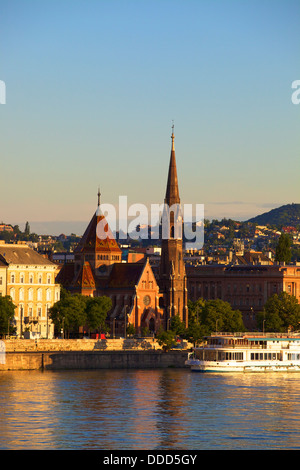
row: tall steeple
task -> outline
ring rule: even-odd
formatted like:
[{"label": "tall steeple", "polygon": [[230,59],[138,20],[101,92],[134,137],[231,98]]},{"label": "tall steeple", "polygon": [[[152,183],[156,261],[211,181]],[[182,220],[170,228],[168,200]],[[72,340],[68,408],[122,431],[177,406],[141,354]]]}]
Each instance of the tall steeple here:
[{"label": "tall steeple", "polygon": [[[169,207],[169,214],[168,223],[169,225],[168,238],[164,238],[165,231],[163,230],[161,244],[162,248],[160,264],[159,282],[161,291],[164,295],[165,325],[168,329],[169,321],[173,316],[178,315],[187,327],[188,320],[187,307],[187,291],[185,267],[183,260],[183,248],[181,232],[180,228],[182,223],[176,163],[174,139],[174,125],[172,128],[172,142],[167,184],[164,204]],[[167,222],[163,215],[163,223]],[[172,212],[172,207],[176,209]]]},{"label": "tall steeple", "polygon": [[174,204],[180,204],[180,199],[179,195],[178,182],[176,162],[175,153],[175,149],[174,138],[175,140],[174,131],[174,124],[172,127],[172,134],[171,136],[172,142],[170,159],[167,185],[165,198],[165,202],[170,207]]}]

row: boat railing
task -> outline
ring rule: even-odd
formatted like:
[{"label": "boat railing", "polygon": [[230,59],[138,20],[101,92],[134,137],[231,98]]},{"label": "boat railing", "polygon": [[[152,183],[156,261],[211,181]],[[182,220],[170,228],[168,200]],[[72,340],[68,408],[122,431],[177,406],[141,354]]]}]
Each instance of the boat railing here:
[{"label": "boat railing", "polygon": [[212,337],[219,336],[239,337],[246,338],[251,338],[255,337],[260,338],[299,338],[300,340],[300,332],[293,333],[291,332],[282,333],[270,332],[212,332],[211,335]]},{"label": "boat railing", "polygon": [[251,342],[247,344],[206,344],[195,349],[203,349],[203,346],[206,350],[206,348],[215,349],[272,349],[266,345],[256,344],[255,344]]}]

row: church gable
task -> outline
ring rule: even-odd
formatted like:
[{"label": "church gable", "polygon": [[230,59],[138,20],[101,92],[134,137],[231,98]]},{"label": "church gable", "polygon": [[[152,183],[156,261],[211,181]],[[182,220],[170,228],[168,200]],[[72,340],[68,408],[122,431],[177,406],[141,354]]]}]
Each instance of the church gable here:
[{"label": "church gable", "polygon": [[159,288],[151,266],[148,261],[143,265],[143,268],[140,277],[138,281],[137,287],[138,291],[140,289],[144,290],[148,289],[153,290],[153,289],[158,291]]}]

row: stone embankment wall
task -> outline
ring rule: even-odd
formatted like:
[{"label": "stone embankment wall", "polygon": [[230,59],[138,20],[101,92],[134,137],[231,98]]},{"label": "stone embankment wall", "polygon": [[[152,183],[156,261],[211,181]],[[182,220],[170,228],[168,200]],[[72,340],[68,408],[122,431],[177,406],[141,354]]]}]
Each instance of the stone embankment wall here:
[{"label": "stone embankment wall", "polygon": [[49,340],[45,339],[20,339],[2,340],[5,345],[6,352],[13,352],[20,351],[24,352],[29,351],[80,351],[111,350],[109,351],[118,350],[132,350],[130,349],[138,350],[161,349],[161,348],[156,339],[149,338],[141,339],[124,339],[109,339],[105,340],[91,339],[53,339]]},{"label": "stone embankment wall", "polygon": [[184,363],[187,357],[187,349],[172,350],[164,353],[156,341],[140,340],[124,340],[119,340],[6,340],[2,341],[2,350],[0,356],[0,371],[19,370],[40,370],[95,369],[132,369],[178,367],[185,367]]}]

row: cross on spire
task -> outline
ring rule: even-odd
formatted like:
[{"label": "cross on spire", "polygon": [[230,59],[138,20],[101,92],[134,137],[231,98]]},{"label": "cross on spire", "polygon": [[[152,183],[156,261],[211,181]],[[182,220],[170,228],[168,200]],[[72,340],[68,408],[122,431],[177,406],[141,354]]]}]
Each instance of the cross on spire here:
[{"label": "cross on spire", "polygon": [[172,123],[172,133],[171,137],[172,141],[172,148],[173,152],[175,150],[174,141],[175,136],[174,135],[174,121],[172,121],[173,125]]},{"label": "cross on spire", "polygon": [[98,188],[98,208],[100,205],[100,199],[101,193],[100,192],[100,188]]}]

